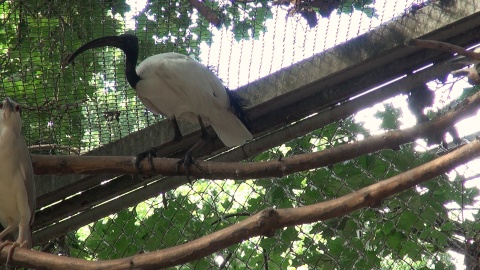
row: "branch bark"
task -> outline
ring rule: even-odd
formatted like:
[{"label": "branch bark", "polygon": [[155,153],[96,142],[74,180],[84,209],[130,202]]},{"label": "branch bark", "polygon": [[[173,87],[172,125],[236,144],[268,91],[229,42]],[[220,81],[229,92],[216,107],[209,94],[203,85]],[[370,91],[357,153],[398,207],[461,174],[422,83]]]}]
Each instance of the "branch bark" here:
[{"label": "branch bark", "polygon": [[[375,207],[388,197],[411,188],[420,183],[447,172],[462,164],[480,156],[480,139],[460,147],[456,150],[416,168],[336,199],[298,208],[278,209],[266,209],[236,224],[211,234],[181,245],[157,251],[116,260],[102,261],[95,262],[53,255],[19,248],[15,250],[10,262],[20,266],[38,269],[63,269],[67,268],[78,269],[158,269],[182,264],[202,258],[235,244],[256,236],[272,236],[276,230],[289,226],[293,226],[325,220],[345,215],[364,207]],[[6,261],[9,248],[1,250],[1,261]]]},{"label": "branch bark", "polygon": [[457,53],[460,55],[476,60],[480,60],[480,53],[475,52],[467,50],[462,47],[453,44],[432,40],[413,39],[409,38],[405,40],[405,45],[415,47],[431,49],[448,52],[453,53],[451,54]]},{"label": "branch bark", "polygon": [[208,7],[203,3],[198,0],[188,0],[188,1],[208,22],[216,27],[220,27],[221,25],[221,21],[219,17],[213,12],[213,10]]},{"label": "branch bark", "polygon": [[[252,163],[245,163],[198,161],[200,168],[193,166],[189,167],[189,176],[206,179],[254,179],[268,177],[280,177],[297,172],[331,165],[383,149],[398,149],[400,145],[413,141],[418,138],[444,132],[456,122],[462,119],[475,114],[480,106],[480,92],[468,98],[455,109],[442,117],[407,129],[391,131],[367,138],[361,141],[346,144],[333,148],[329,148],[319,152],[302,154],[277,160]],[[83,156],[57,156],[31,155],[35,174],[98,174],[102,173],[117,174],[137,174],[134,164],[134,157],[125,156],[109,157]],[[166,176],[185,175],[185,169],[182,165],[176,172],[177,159],[165,158],[153,158],[154,170],[148,165],[148,160],[142,161],[140,165],[141,171],[148,175],[162,175]]]}]

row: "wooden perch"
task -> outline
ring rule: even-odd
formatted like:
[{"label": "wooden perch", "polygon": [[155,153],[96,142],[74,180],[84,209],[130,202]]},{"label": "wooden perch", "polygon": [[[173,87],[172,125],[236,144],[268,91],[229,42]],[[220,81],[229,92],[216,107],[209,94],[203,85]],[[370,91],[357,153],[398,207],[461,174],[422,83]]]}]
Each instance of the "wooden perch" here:
[{"label": "wooden perch", "polygon": [[[268,177],[280,177],[297,172],[327,166],[341,162],[383,149],[397,149],[400,145],[413,141],[418,138],[437,133],[441,134],[455,123],[471,115],[475,115],[480,105],[480,92],[463,101],[456,109],[437,119],[407,129],[391,131],[378,135],[369,137],[361,141],[346,144],[333,148],[329,148],[319,152],[302,154],[277,160],[261,162],[222,162],[198,161],[201,169],[194,166],[189,167],[189,176],[207,179],[254,179]],[[90,156],[31,155],[35,174],[98,174],[102,173],[117,174],[137,174],[134,164],[134,157],[126,156],[98,157]],[[151,170],[147,160],[143,160],[140,165],[142,171],[149,175],[162,175],[166,176],[185,175],[185,170],[182,165],[176,173],[177,159],[165,158],[153,158],[154,171]]]},{"label": "wooden perch", "polygon": [[[181,245],[143,254],[139,254],[121,259],[105,261],[90,261],[60,256],[19,248],[15,250],[11,259],[11,263],[20,266],[38,269],[144,269],[159,269],[179,265],[199,259],[256,236],[272,236],[276,230],[287,227],[321,221],[345,215],[364,207],[379,206],[382,201],[388,197],[411,188],[420,183],[447,172],[460,165],[480,156],[480,139],[463,146],[452,152],[411,170],[377,183],[336,199],[303,207],[283,209],[266,209],[236,224],[211,234]],[[1,253],[1,261],[5,262],[9,248],[4,248]]]},{"label": "wooden perch", "polygon": [[480,60],[480,53],[478,53],[464,49],[464,48],[456,45],[444,42],[429,40],[413,39],[409,38],[405,40],[405,45],[415,47],[432,49],[442,51],[454,53],[458,53],[460,55],[476,60]]}]

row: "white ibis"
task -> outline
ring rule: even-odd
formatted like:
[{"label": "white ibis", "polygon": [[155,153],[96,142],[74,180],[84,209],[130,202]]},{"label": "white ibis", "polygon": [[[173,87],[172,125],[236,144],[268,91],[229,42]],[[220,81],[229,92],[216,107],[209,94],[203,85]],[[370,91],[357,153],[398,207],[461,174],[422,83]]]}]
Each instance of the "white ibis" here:
[{"label": "white ibis", "polygon": [[4,230],[0,232],[0,241],[8,234],[11,234],[15,240],[15,242],[6,241],[0,244],[0,250],[4,248],[7,244],[12,244],[7,259],[7,264],[11,257],[16,246],[32,248],[32,229],[36,200],[35,186],[32,165],[29,152],[21,132],[22,122],[20,116],[20,105],[7,97],[0,105],[0,202],[0,222]]},{"label": "white ibis", "polygon": [[[228,91],[220,80],[210,69],[187,56],[175,53],[165,53],[151,56],[141,62],[135,70],[139,49],[137,36],[130,34],[124,34],[119,36],[109,36],[96,39],[84,44],[65,60],[65,65],[69,64],[80,54],[89,49],[107,46],[112,46],[123,50],[126,56],[126,77],[131,87],[135,89],[139,98],[148,109],[155,114],[162,114],[172,121],[175,133],[174,140],[180,141],[182,136],[176,119],[182,119],[192,122],[198,121],[201,127],[202,135],[202,140],[190,149],[183,160],[185,166],[190,158],[192,151],[198,147],[203,140],[202,147],[208,135],[203,123],[210,124],[213,128],[222,142],[229,147],[240,145],[253,138],[246,126],[248,120],[242,107],[240,98],[232,91]],[[150,150],[137,155],[137,168],[140,160],[148,156],[151,162],[151,157],[155,153],[147,154]]]}]

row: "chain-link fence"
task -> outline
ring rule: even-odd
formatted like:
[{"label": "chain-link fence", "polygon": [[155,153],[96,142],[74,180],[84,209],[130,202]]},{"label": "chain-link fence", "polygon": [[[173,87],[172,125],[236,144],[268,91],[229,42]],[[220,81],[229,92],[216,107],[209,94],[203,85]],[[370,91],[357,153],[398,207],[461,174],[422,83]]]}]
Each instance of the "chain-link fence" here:
[{"label": "chain-link fence", "polygon": [[[11,97],[24,105],[23,132],[32,155],[88,155],[162,122],[164,118],[148,111],[125,80],[125,54],[116,48],[94,49],[76,58],[74,66],[61,67],[64,58],[86,42],[95,38],[128,32],[136,34],[140,41],[140,61],[151,55],[167,52],[178,52],[199,60],[214,71],[230,89],[242,88],[262,77],[267,82],[270,75],[315,55],[375,29],[380,33],[390,31],[392,21],[401,28],[410,26],[406,20],[419,20],[413,28],[428,28],[420,18],[432,20],[431,13],[448,14],[457,21],[472,15],[458,7],[457,1],[271,1],[46,1],[4,1],[0,3],[2,19],[0,63],[3,95]],[[220,230],[247,218],[266,208],[296,208],[335,199],[391,177],[408,171],[452,151],[460,141],[473,140],[477,131],[474,121],[460,123],[447,132],[402,145],[398,148],[377,151],[328,166],[290,174],[284,177],[243,180],[196,180],[189,184],[166,187],[141,195],[141,203],[125,199],[124,194],[132,194],[147,185],[162,185],[162,177],[143,181],[130,177],[76,178],[71,187],[58,181],[49,186],[37,179],[39,203],[35,227],[37,231],[53,228],[68,219],[76,221],[64,226],[62,234],[42,234],[36,248],[45,252],[91,260],[111,260],[176,246]],[[478,170],[474,160],[447,174],[443,174],[384,200],[374,207],[365,208],[340,217],[277,230],[272,237],[254,237],[197,260],[176,267],[182,269],[452,269],[478,269],[479,256],[478,241]],[[318,152],[359,141],[390,130],[404,129],[439,118],[458,107],[465,98],[474,94],[477,90],[463,78],[434,76],[412,89],[404,89],[387,100],[379,99],[365,108],[359,105],[347,116],[339,118],[282,141],[278,134],[275,146],[240,159],[248,162],[279,160],[305,153]],[[304,115],[291,114],[294,119],[281,120],[266,127],[253,127],[256,139],[305,120],[389,80],[411,76],[414,69],[405,69],[347,96],[339,96],[324,107]],[[258,96],[241,95],[251,104],[250,116],[261,110]],[[97,209],[121,203],[124,209],[114,214]],[[269,93],[270,105],[285,93]],[[204,155],[210,158],[222,154],[225,148]],[[364,51],[344,51],[344,55],[361,55]],[[135,155],[137,150],[120,153],[112,150],[111,154]],[[85,217],[96,209],[94,222]],[[388,45],[388,40],[376,40],[380,47]],[[88,186],[90,179],[97,179],[98,186]],[[414,68],[427,66],[425,61]],[[472,43],[465,38],[459,42]],[[141,144],[129,149],[143,148]]]}]

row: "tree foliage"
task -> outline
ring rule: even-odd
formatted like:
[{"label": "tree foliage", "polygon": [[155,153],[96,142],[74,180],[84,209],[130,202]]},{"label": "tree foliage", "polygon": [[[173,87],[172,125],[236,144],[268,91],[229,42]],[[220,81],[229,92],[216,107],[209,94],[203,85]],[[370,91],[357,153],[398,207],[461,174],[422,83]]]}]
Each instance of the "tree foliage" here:
[{"label": "tree foliage", "polygon": [[[174,51],[199,57],[200,42],[210,43],[213,37],[210,22],[196,11],[188,1],[148,1],[142,11],[134,15],[135,29],[129,29],[125,22],[131,7],[123,1],[51,1],[4,1],[0,7],[3,25],[0,29],[0,57],[2,87],[4,94],[25,104],[24,131],[30,144],[44,144],[66,146],[86,151],[110,142],[149,125],[158,120],[142,106],[123,78],[124,69],[123,54],[115,49],[94,50],[79,57],[75,68],[60,69],[63,58],[87,41],[98,37],[134,31],[141,40],[140,60],[155,53]],[[384,202],[376,208],[364,209],[342,218],[286,229],[272,237],[251,239],[213,256],[189,264],[191,268],[205,269],[225,263],[232,269],[249,267],[257,270],[265,266],[284,269],[303,266],[319,269],[412,269],[448,269],[452,266],[446,250],[459,250],[460,238],[474,238],[479,226],[476,222],[458,222],[446,205],[453,203],[460,206],[473,205],[479,189],[463,187],[464,177],[456,174],[453,180],[446,176],[439,177]],[[167,199],[154,198],[69,234],[68,241],[71,256],[89,259],[112,259],[174,246],[210,233],[243,219],[242,213],[252,214],[267,207],[285,208],[311,204],[348,194],[360,188],[413,168],[435,158],[431,151],[417,152],[411,143],[396,150],[385,150],[329,167],[294,174],[278,179],[254,179],[240,184],[234,181],[198,181],[194,185],[180,188],[167,194]],[[373,17],[372,1],[309,1],[293,5],[289,2],[255,1],[209,1],[209,7],[222,19],[223,26],[234,32],[236,39],[256,38],[265,28],[265,21],[272,17],[274,6],[285,5],[308,20],[312,20],[312,13],[327,17],[334,11],[348,13],[358,9]],[[305,152],[318,151],[356,140],[359,134],[368,136],[369,132],[352,118],[328,126],[252,158],[259,161]],[[376,114],[385,129],[397,128],[399,112],[388,105],[384,111]],[[62,153],[54,147],[48,153]]]},{"label": "tree foliage", "polygon": [[[472,205],[478,196],[478,188],[461,189],[463,178],[459,176],[454,181],[445,176],[440,176],[386,201],[374,208],[364,209],[344,217],[311,224],[287,228],[270,238],[262,237],[251,239],[222,252],[192,263],[189,267],[202,269],[218,265],[226,260],[230,268],[241,268],[245,265],[255,269],[262,268],[266,263],[271,267],[285,269],[304,266],[326,269],[358,268],[363,269],[450,269],[452,258],[445,252],[452,249],[458,251],[461,244],[458,236],[474,237],[474,230],[469,230],[474,223],[468,222],[460,224],[452,216],[453,212],[444,207],[448,204]],[[77,247],[72,255],[93,259],[117,258],[177,245],[213,232],[242,220],[246,214],[252,214],[268,207],[287,208],[308,205],[340,197],[366,186],[408,170],[435,158],[432,152],[416,152],[412,143],[397,150],[385,150],[326,168],[292,174],[282,178],[250,180],[240,184],[233,181],[198,181],[192,186],[186,186],[168,194],[167,206],[160,196],[85,227],[89,232],[79,231],[71,236],[72,246]],[[273,159],[294,153],[316,151],[355,140],[354,134],[367,133],[353,118],[339,124],[333,124],[256,157],[256,161]],[[462,235],[462,230],[471,231],[470,236]]]},{"label": "tree foliage", "polygon": [[[134,31],[141,40],[140,60],[155,53],[174,51],[199,57],[199,43],[212,41],[212,29],[209,22],[195,10],[188,1],[147,1],[143,9],[132,17],[136,21],[135,29],[128,28],[125,21],[130,19],[128,13],[133,9],[124,1],[47,1],[28,0],[24,1],[5,1],[0,7],[4,27],[0,29],[0,40],[2,75],[2,87],[7,95],[25,104],[29,122],[25,124],[25,130],[31,143],[56,146],[66,146],[85,151],[117,139],[156,121],[152,114],[146,112],[140,119],[136,113],[128,114],[133,111],[137,112],[144,110],[125,80],[116,80],[116,76],[124,72],[123,55],[116,49],[95,50],[92,54],[84,54],[78,59],[76,65],[89,70],[80,74],[76,68],[59,69],[62,61],[67,55],[86,42],[94,38]],[[265,31],[265,21],[272,17],[272,9],[275,3],[270,1],[242,2],[211,2],[209,8],[222,19],[222,25],[233,31],[238,40],[258,37],[261,32]],[[352,12],[348,7],[357,8],[370,5],[371,1],[349,1],[335,3],[336,7],[341,4],[340,12]],[[46,152],[57,153],[56,147]],[[108,131],[104,130],[104,126],[110,127]]]}]

